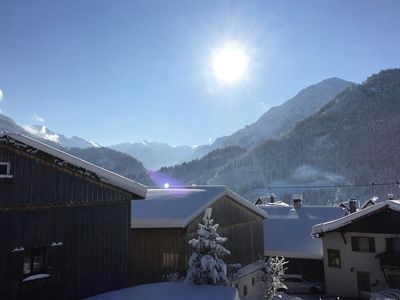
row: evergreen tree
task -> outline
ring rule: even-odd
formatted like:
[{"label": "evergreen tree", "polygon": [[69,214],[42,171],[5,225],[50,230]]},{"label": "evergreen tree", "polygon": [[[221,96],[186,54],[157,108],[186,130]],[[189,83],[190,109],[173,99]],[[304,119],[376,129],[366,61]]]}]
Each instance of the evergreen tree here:
[{"label": "evergreen tree", "polygon": [[189,267],[185,281],[187,283],[192,283],[201,285],[206,284],[229,286],[231,284],[227,276],[227,266],[223,260],[218,257],[225,255],[229,255],[230,251],[223,247],[222,243],[226,242],[227,238],[219,236],[217,232],[219,225],[214,223],[214,220],[211,219],[212,208],[207,208],[204,214],[203,220],[203,224],[199,224],[198,231],[197,229],[198,238],[190,240],[189,243],[194,249],[188,263]]},{"label": "evergreen tree", "polygon": [[286,289],[283,278],[286,270],[286,264],[289,262],[283,257],[269,257],[269,258],[266,264],[266,273],[264,285],[265,289],[264,288],[265,294],[265,299],[269,300],[273,298],[280,289]]}]

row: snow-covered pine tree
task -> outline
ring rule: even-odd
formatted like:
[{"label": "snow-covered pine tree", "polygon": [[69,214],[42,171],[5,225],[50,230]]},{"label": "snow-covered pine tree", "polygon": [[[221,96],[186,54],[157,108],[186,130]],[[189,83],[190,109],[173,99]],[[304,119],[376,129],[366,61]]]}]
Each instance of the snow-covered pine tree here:
[{"label": "snow-covered pine tree", "polygon": [[186,283],[192,283],[201,285],[204,284],[222,285],[229,286],[230,284],[227,275],[227,267],[224,261],[219,257],[230,254],[230,251],[221,245],[228,240],[224,237],[220,237],[217,231],[219,224],[214,224],[214,220],[211,218],[212,208],[207,208],[204,214],[203,220],[203,224],[199,224],[197,232],[199,238],[190,240],[189,243],[194,249],[194,250],[188,262],[189,266],[185,280]]},{"label": "snow-covered pine tree", "polygon": [[269,257],[266,263],[266,273],[264,285],[264,291],[265,299],[269,300],[273,298],[280,289],[286,289],[284,282],[283,277],[287,268],[286,265],[289,262],[283,257]]}]

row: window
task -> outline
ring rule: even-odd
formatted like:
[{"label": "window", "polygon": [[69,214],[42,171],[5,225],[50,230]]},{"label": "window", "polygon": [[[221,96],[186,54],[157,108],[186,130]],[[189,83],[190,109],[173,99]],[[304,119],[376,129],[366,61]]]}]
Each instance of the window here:
[{"label": "window", "polygon": [[41,273],[49,273],[50,269],[49,258],[49,256],[45,247],[40,247],[42,248],[36,248],[28,250],[25,253],[23,267],[23,277],[25,278],[29,276]]},{"label": "window", "polygon": [[248,289],[246,284],[243,288],[243,295],[246,296],[248,295]]},{"label": "window", "polygon": [[400,256],[400,238],[387,238],[386,241],[386,246],[387,252],[393,254],[397,256]]},{"label": "window", "polygon": [[360,237],[355,236],[351,237],[352,249],[353,251],[362,252],[375,252],[375,239],[371,237]]},{"label": "window", "polygon": [[255,284],[255,279],[256,278],[252,277],[252,286],[256,285]]},{"label": "window", "polygon": [[12,178],[12,175],[10,173],[10,163],[6,162],[0,162],[0,178]]},{"label": "window", "polygon": [[339,268],[341,267],[340,252],[339,250],[329,249],[328,250],[328,265],[331,267],[335,267]]},{"label": "window", "polygon": [[396,212],[392,212],[391,215],[391,220],[397,222],[399,222],[400,220],[400,213]]}]

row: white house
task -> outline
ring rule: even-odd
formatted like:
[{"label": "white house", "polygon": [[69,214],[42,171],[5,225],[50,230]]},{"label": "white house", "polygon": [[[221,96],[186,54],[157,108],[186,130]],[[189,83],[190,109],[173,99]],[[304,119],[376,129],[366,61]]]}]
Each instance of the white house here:
[{"label": "white house", "polygon": [[312,206],[302,205],[301,198],[296,196],[298,201],[292,206],[276,201],[258,206],[267,212],[268,218],[264,220],[264,252],[265,256],[283,256],[289,260],[288,268],[288,272],[302,274],[312,279],[323,280],[323,254],[322,243],[319,239],[312,237],[311,232],[313,226],[317,224],[339,218],[345,216],[345,211],[342,207]]},{"label": "white house", "polygon": [[313,235],[320,238],[323,243],[325,278],[327,293],[331,295],[347,297],[368,297],[370,293],[387,288],[400,288],[400,200],[388,200],[365,208],[333,221],[315,225],[312,230]]}]

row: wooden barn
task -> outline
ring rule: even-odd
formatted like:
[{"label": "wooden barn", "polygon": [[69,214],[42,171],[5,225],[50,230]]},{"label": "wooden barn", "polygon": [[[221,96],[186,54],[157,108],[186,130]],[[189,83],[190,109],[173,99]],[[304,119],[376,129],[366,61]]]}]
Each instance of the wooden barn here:
[{"label": "wooden barn", "polygon": [[147,189],[140,184],[96,166],[25,136],[17,134],[1,134],[0,139],[0,299],[76,299],[128,286],[128,272],[129,234],[131,218],[130,205],[132,199],[144,199]]},{"label": "wooden barn", "polygon": [[263,256],[264,249],[263,236],[263,221],[267,214],[262,210],[233,192],[224,186],[194,186],[185,188],[149,189],[145,201],[131,201],[132,216],[131,245],[132,251],[129,259],[130,277],[130,284],[138,284],[160,282],[165,275],[176,272],[184,273],[187,268],[187,261],[193,251],[187,242],[197,236],[198,225],[201,221],[206,208],[212,207],[212,217],[220,226],[217,233],[229,239],[224,245],[232,254],[223,258],[226,263],[239,263],[243,266],[253,263]]}]

